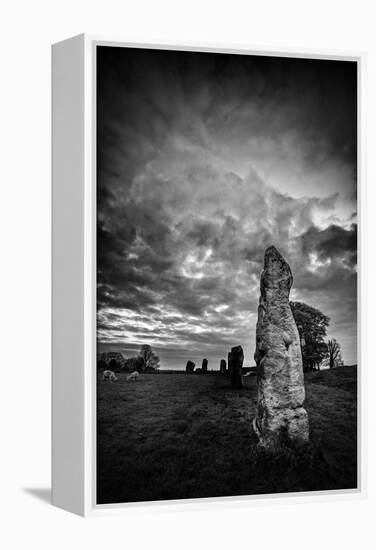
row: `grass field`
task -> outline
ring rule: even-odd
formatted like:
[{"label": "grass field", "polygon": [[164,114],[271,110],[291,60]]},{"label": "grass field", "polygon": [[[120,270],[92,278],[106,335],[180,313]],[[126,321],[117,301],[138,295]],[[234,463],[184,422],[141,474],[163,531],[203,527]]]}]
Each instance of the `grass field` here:
[{"label": "grass field", "polygon": [[245,377],[247,387],[242,390],[231,390],[228,378],[214,375],[158,374],[141,375],[136,383],[126,381],[126,375],[121,373],[116,383],[104,382],[98,377],[97,396],[97,504],[187,498],[355,488],[357,484],[357,367],[343,367],[335,369],[306,374],[306,408],[309,414],[311,441],[308,446],[286,446],[272,454],[258,447],[251,426],[256,404],[256,388],[251,377]]}]

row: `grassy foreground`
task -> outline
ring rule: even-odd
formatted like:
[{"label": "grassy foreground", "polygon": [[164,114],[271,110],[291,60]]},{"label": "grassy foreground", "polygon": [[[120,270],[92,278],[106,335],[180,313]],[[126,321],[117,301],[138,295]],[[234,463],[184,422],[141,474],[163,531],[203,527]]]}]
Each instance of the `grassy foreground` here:
[{"label": "grassy foreground", "polygon": [[142,374],[137,382],[126,382],[126,374],[120,374],[117,383],[104,382],[98,377],[97,396],[97,504],[171,499],[355,488],[357,483],[357,367],[344,367],[306,375],[306,406],[310,423],[311,443],[305,447],[288,446],[271,455],[258,447],[251,426],[256,404],[256,388],[251,377],[246,377],[247,388],[240,390],[231,390],[228,378],[214,375],[159,374]]}]

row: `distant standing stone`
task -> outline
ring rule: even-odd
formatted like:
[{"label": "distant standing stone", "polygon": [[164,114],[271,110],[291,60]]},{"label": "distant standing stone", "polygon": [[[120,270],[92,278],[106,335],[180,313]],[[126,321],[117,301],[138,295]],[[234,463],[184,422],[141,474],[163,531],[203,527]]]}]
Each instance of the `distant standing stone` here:
[{"label": "distant standing stone", "polygon": [[191,361],[189,359],[186,365],[186,372],[189,373],[193,373],[195,368],[195,363],[194,363]]},{"label": "distant standing stone", "polygon": [[226,360],[222,359],[221,358],[220,365],[220,373],[222,374],[226,374]]},{"label": "distant standing stone", "polygon": [[265,251],[264,266],[260,282],[260,297],[258,311],[258,319],[256,329],[256,342],[255,359],[257,366],[257,378],[258,394],[257,413],[253,423],[254,430],[258,437],[261,444],[268,446],[280,440],[283,435],[291,440],[309,440],[309,427],[307,411],[304,409],[305,393],[300,342],[299,335],[291,310],[289,299],[289,295],[293,280],[290,267],[275,247],[271,246]]},{"label": "distant standing stone", "polygon": [[228,356],[228,363],[232,389],[240,389],[243,387],[242,374],[242,370],[244,358],[243,350],[241,346],[236,346],[231,349],[231,351]]},{"label": "distant standing stone", "polygon": [[207,372],[208,362],[208,361],[205,357],[202,361],[202,372],[205,373]]},{"label": "distant standing stone", "polygon": [[231,352],[228,352],[227,365],[228,373],[230,376],[231,378],[232,372],[232,367]]}]

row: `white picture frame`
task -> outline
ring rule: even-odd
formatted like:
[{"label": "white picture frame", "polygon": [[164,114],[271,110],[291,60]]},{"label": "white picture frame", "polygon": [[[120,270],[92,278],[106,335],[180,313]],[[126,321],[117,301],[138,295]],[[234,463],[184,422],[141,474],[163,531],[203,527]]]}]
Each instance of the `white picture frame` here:
[{"label": "white picture frame", "polygon": [[[52,45],[52,214],[53,218],[52,289],[53,306],[52,322],[52,501],[54,505],[82,516],[117,513],[121,509],[128,509],[135,506],[206,507],[244,503],[257,506],[262,501],[286,502],[325,499],[362,498],[366,495],[365,430],[366,403],[364,390],[366,377],[360,350],[363,349],[365,308],[360,299],[365,288],[364,241],[363,235],[365,204],[364,150],[365,106],[364,86],[365,58],[364,53],[352,53],[312,51],[278,51],[253,48],[248,45],[241,48],[220,44],[133,44],[83,34]],[[98,45],[211,52],[326,59],[350,60],[358,62],[358,197],[359,219],[358,246],[360,269],[358,283],[358,489],[330,491],[200,499],[130,504],[96,505],[96,498],[96,232],[96,108],[95,85],[96,49]]]}]

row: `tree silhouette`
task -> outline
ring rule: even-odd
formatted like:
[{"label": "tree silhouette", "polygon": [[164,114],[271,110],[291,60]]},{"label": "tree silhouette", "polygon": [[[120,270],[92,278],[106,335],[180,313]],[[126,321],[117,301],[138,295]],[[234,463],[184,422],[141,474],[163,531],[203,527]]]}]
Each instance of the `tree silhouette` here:
[{"label": "tree silhouette", "polygon": [[119,366],[120,366],[116,360],[115,359],[111,359],[108,366],[109,370],[113,371],[115,372],[119,370]]},{"label": "tree silhouette", "polygon": [[142,357],[140,356],[136,356],[138,357],[131,357],[126,359],[124,363],[124,369],[129,372],[137,371],[142,372],[144,369],[144,361]]},{"label": "tree silhouette", "polygon": [[297,326],[300,338],[304,370],[309,370],[320,369],[320,365],[327,354],[328,350],[326,342],[324,340],[330,320],[330,319],[319,310],[301,302],[290,302],[291,309]]},{"label": "tree silhouette", "polygon": [[336,366],[338,366],[343,363],[342,362],[341,350],[339,342],[335,339],[334,338],[329,340],[328,341],[327,345],[328,353],[328,357],[329,367],[332,368]]},{"label": "tree silhouette", "polygon": [[147,369],[152,369],[154,370],[159,368],[160,366],[160,360],[158,356],[153,352],[151,346],[146,344],[141,347],[139,356],[143,359],[143,366],[142,370],[144,371]]}]

